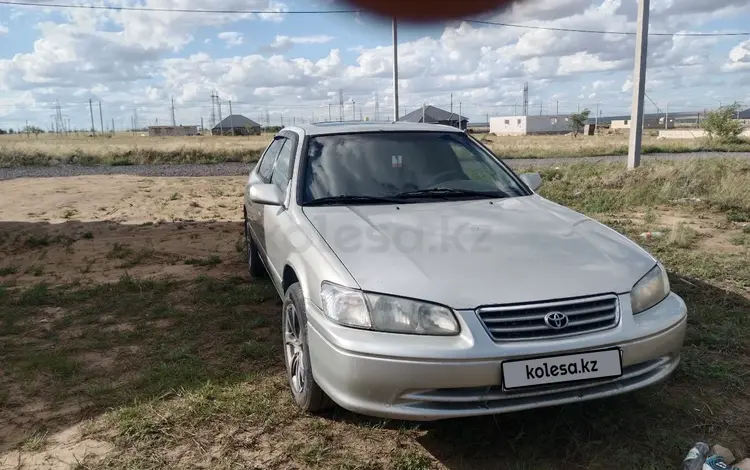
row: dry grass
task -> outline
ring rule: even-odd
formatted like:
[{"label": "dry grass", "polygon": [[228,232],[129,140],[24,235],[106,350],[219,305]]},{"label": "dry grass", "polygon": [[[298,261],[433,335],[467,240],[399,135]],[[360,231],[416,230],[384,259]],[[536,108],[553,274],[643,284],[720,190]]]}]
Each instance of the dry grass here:
[{"label": "dry grass", "polygon": [[600,164],[572,163],[539,169],[543,179],[542,194],[583,211],[597,213],[643,208],[661,204],[691,204],[698,203],[725,211],[728,217],[734,217],[738,222],[750,216],[750,162],[732,159],[701,160],[694,159],[687,161],[676,161],[650,162],[633,171],[627,171],[622,163]]},{"label": "dry grass", "polygon": [[[485,134],[476,136],[480,139],[502,158],[566,158],[588,156],[627,155],[628,149],[628,136],[621,134],[616,134],[596,136],[580,136],[576,138],[569,136],[499,136]],[[659,139],[652,135],[644,135],[641,153],[686,153],[702,151],[750,151],[750,142],[731,144],[708,141],[704,139]]]},{"label": "dry grass", "polygon": [[[634,173],[612,165],[567,165],[545,171],[544,194],[559,202],[572,204],[634,239],[663,260],[670,271],[674,290],[685,298],[691,313],[681,368],[667,384],[617,398],[492,417],[420,424],[373,419],[338,410],[318,417],[295,410],[284,377],[279,323],[280,305],[270,284],[246,278],[238,207],[220,208],[240,199],[242,178],[205,179],[94,177],[57,179],[58,193],[46,179],[0,182],[0,192],[11,199],[0,201],[0,409],[0,468],[36,468],[43,459],[48,468],[147,469],[213,468],[415,470],[676,468],[695,440],[720,441],[741,457],[750,454],[750,316],[750,248],[744,228],[750,201],[747,182],[748,167],[736,161],[648,163]],[[645,230],[663,230],[671,235],[645,242],[638,235]],[[55,204],[61,197],[74,214],[64,220]],[[24,273],[33,265],[45,266],[38,277]],[[170,220],[173,212],[197,221]],[[50,225],[42,210],[48,210],[56,217]],[[201,208],[191,208],[189,202],[200,197]],[[82,273],[86,257],[92,273]]]},{"label": "dry grass", "polygon": [[[122,165],[162,163],[195,163],[250,162],[257,160],[260,152],[270,141],[270,135],[243,137],[224,137],[202,136],[180,137],[152,137],[122,133],[112,137],[88,137],[83,135],[64,137],[42,134],[38,137],[22,135],[0,135],[0,166],[47,165],[56,165],[60,163]],[[618,134],[574,138],[570,136],[498,136],[477,133],[476,137],[482,140],[502,158],[532,158],[622,155],[627,153],[627,136]],[[727,144],[702,140],[661,140],[651,136],[644,136],[643,153],[664,153],[710,151],[750,151],[750,143]]]},{"label": "dry grass", "polygon": [[179,137],[152,137],[120,133],[113,137],[59,136],[42,134],[38,137],[22,135],[0,135],[0,166],[47,165],[54,165],[62,163],[74,163],[87,165],[100,164],[122,165],[133,164],[168,163],[214,163],[230,161],[235,162],[249,162],[257,160],[261,150],[268,144],[271,139],[270,135],[239,137],[201,136]]}]

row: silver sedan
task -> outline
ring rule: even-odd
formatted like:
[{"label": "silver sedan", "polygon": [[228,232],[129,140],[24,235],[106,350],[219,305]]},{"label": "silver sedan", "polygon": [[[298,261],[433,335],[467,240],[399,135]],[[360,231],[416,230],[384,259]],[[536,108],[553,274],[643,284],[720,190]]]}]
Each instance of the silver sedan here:
[{"label": "silver sedan", "polygon": [[396,123],[329,123],[285,128],[275,136],[250,174],[244,197],[245,231],[251,277],[269,276],[284,301],[280,319],[289,384],[295,401],[304,411],[315,412],[336,404],[353,411],[374,416],[414,420],[430,420],[508,412],[605,397],[635,390],[664,380],[677,368],[686,328],[687,309],[682,299],[671,292],[666,270],[657,260],[624,236],[583,215],[545,199],[536,193],[542,182],[538,174],[517,175],[481,143],[455,128],[440,125]]}]

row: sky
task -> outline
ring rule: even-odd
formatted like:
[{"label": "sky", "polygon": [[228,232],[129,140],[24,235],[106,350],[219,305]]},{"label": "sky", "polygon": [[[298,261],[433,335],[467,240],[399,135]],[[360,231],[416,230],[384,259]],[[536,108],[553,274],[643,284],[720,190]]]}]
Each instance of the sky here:
[{"label": "sky", "polygon": [[[213,89],[218,94],[224,118],[231,110],[263,124],[278,125],[322,120],[345,118],[389,119],[393,116],[392,36],[391,21],[358,13],[328,14],[284,14],[288,11],[350,8],[331,0],[28,0],[45,7],[0,5],[0,128],[24,128],[26,122],[49,130],[54,124],[58,103],[63,121],[78,129],[90,129],[92,109],[97,130],[103,121],[106,128],[129,129],[135,114],[139,126],[170,123],[173,98],[176,124],[210,126]],[[401,116],[426,104],[460,112],[474,122],[522,112],[524,82],[529,84],[530,114],[566,114],[587,108],[604,116],[629,114],[635,39],[633,35],[597,34],[483,25],[459,20],[431,25],[398,24],[399,87]],[[650,31],[649,39],[646,112],[701,110],[737,101],[750,108],[750,0],[651,0]],[[590,29],[611,32],[635,32],[636,0],[528,0],[482,16],[481,20],[547,28]],[[224,9],[265,11],[261,14],[225,14],[63,9],[46,6],[52,3],[125,6],[172,9]],[[749,33],[717,37],[687,37],[673,34],[675,33]],[[339,107],[339,90],[343,90],[344,108]]]}]

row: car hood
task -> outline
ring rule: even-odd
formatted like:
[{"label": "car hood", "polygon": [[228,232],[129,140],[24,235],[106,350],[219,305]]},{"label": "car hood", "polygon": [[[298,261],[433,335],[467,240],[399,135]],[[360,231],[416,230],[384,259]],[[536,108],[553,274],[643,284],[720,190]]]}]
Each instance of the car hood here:
[{"label": "car hood", "polygon": [[655,265],[655,259],[627,238],[599,223],[576,212],[551,202],[537,195],[494,200],[453,201],[415,204],[305,207],[303,211],[363,290],[432,301],[458,309],[485,305],[530,302],[599,294],[629,292],[635,283]]}]

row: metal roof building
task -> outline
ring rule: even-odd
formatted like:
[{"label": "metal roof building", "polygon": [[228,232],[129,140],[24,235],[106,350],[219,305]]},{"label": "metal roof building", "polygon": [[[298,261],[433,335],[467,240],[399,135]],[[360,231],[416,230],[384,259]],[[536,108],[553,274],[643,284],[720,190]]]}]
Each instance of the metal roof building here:
[{"label": "metal roof building", "polygon": [[261,129],[261,125],[242,115],[230,115],[225,118],[212,129],[212,135],[246,135],[259,134]]},{"label": "metal roof building", "polygon": [[398,119],[401,121],[419,123],[443,124],[462,129],[466,129],[468,124],[468,118],[461,116],[457,113],[451,113],[442,109],[432,106],[425,106],[403,116]]}]

